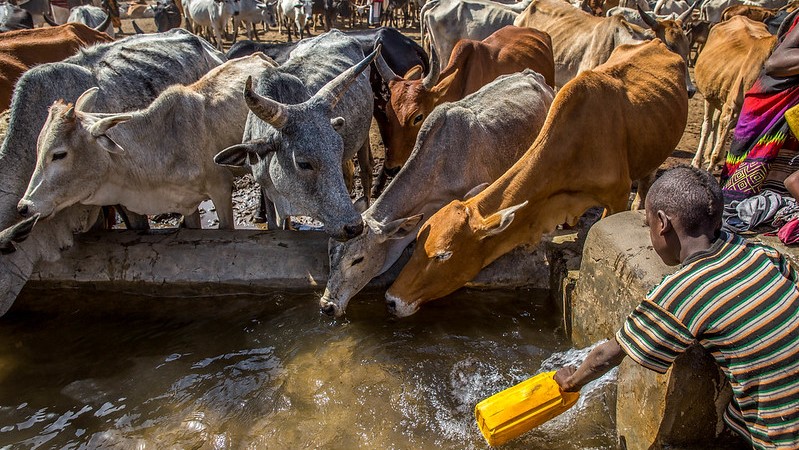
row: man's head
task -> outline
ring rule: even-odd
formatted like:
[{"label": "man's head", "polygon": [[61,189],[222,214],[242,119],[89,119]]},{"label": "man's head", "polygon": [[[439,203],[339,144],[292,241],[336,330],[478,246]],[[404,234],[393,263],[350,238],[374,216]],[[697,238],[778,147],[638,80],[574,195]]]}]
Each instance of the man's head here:
[{"label": "man's head", "polygon": [[685,240],[703,237],[713,238],[721,226],[723,206],[722,189],[710,173],[688,166],[680,166],[669,170],[654,182],[646,196],[646,215],[653,247],[666,264],[675,265],[681,263],[680,250]]}]

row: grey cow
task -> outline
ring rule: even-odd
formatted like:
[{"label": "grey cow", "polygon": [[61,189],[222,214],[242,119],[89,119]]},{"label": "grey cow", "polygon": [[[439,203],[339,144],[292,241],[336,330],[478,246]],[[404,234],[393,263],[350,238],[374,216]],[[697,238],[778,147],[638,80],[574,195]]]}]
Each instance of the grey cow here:
[{"label": "grey cow", "polygon": [[525,153],[540,131],[555,93],[546,83],[542,75],[528,69],[521,73],[503,76],[461,100],[436,107],[423,125],[410,158],[385,191],[362,216],[366,226],[362,234],[344,243],[330,241],[329,252],[331,273],[320,305],[325,314],[343,316],[349,300],[373,278],[389,269],[397,260],[406,246],[415,239],[418,225],[450,201],[474,194],[499,177]]},{"label": "grey cow", "polygon": [[[82,5],[71,9],[67,22],[81,23],[91,28],[106,32],[110,37],[115,38],[115,31],[106,11],[99,7],[88,5]],[[100,27],[105,23],[106,27]]]},{"label": "grey cow", "polygon": [[[0,229],[4,229],[18,221],[17,203],[23,195],[35,166],[37,137],[47,117],[49,107],[55,100],[75,101],[83,92],[92,87],[100,88],[94,108],[98,111],[125,111],[144,108],[163,90],[174,83],[190,84],[224,61],[224,56],[202,39],[182,30],[173,30],[167,33],[133,36],[111,43],[89,47],[62,62],[43,64],[28,70],[17,82],[11,104],[8,132],[0,150]],[[0,314],[5,313],[39,261],[58,259],[60,249],[71,246],[74,232],[83,230],[97,217],[98,207],[75,206],[64,210],[58,216],[37,225],[25,242],[16,245],[17,252],[0,257]]]},{"label": "grey cow", "polygon": [[248,76],[257,76],[267,68],[276,66],[275,62],[261,53],[226,62],[189,86],[175,85],[164,91],[146,109],[124,113],[100,114],[92,112],[91,104],[98,89],[93,88],[85,92],[72,107],[58,100],[50,109],[50,114],[39,138],[36,168],[20,205],[30,214],[41,214],[43,219],[76,203],[101,206],[119,204],[136,213],[151,214],[178,212],[186,216],[186,224],[193,228],[200,228],[198,205],[209,197],[215,204],[221,229],[234,229],[232,200],[233,178],[231,171],[214,163],[213,158],[219,148],[240,143],[248,110],[241,91]]},{"label": "grey cow", "polygon": [[357,153],[365,192],[368,192],[371,169],[369,141],[368,137],[373,107],[373,97],[369,81],[368,66],[376,52],[365,59],[359,42],[336,29],[329,32],[301,42],[292,52],[289,60],[278,68],[265,71],[252,90],[249,83],[244,93],[251,111],[248,116],[242,144],[223,150],[214,159],[220,164],[250,168],[254,176],[274,204],[267,212],[270,227],[280,226],[288,215],[309,216],[324,223],[325,231],[332,237],[343,240],[359,235],[363,226],[360,215],[352,204],[344,179],[342,166]]}]

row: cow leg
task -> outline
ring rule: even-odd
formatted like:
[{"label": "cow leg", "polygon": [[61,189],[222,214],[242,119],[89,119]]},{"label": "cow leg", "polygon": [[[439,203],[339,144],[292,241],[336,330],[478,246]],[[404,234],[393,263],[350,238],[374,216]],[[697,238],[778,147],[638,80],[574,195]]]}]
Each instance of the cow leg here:
[{"label": "cow leg", "polygon": [[212,29],[216,40],[216,45],[219,51],[224,52],[223,46],[223,42],[221,30],[217,27],[212,25]]},{"label": "cow leg", "polygon": [[181,226],[188,229],[201,229],[201,217],[199,211],[195,210],[192,214],[188,215],[184,215],[183,220]]},{"label": "cow leg", "polygon": [[633,201],[631,206],[631,210],[637,210],[644,209],[645,205],[645,200],[649,190],[651,186],[654,182],[656,177],[656,170],[637,180],[638,184],[636,195]]},{"label": "cow leg", "polygon": [[372,175],[373,161],[371,151],[371,147],[369,139],[367,139],[358,151],[358,163],[359,165],[361,182],[363,190],[363,195],[366,200],[368,206],[371,192],[372,180]]},{"label": "cow leg", "polygon": [[210,197],[216,208],[217,215],[219,220],[219,229],[234,230],[235,226],[232,200],[233,188],[233,178],[231,174],[227,172],[221,176],[219,180],[211,184]]},{"label": "cow leg", "polygon": [[239,27],[241,26],[241,20],[233,18],[233,33],[232,44],[236,43],[239,31]]},{"label": "cow leg", "polygon": [[705,100],[704,103],[704,112],[699,141],[695,156],[691,164],[695,167],[701,167],[704,156],[707,148],[709,148],[708,141],[713,131],[713,119],[714,109],[709,101]]},{"label": "cow leg", "polygon": [[354,165],[351,159],[348,159],[342,163],[342,167],[345,184],[348,192],[351,193],[354,189]]},{"label": "cow leg", "polygon": [[733,123],[735,123],[734,117],[734,113],[731,107],[726,104],[723,108],[718,126],[719,133],[711,155],[707,162],[708,164],[707,170],[711,171],[715,168],[724,152],[722,151],[726,143],[727,137],[731,130]]},{"label": "cow leg", "polygon": [[149,221],[146,215],[137,214],[129,210],[122,205],[118,205],[117,211],[120,215],[127,229],[132,230],[149,230]]}]

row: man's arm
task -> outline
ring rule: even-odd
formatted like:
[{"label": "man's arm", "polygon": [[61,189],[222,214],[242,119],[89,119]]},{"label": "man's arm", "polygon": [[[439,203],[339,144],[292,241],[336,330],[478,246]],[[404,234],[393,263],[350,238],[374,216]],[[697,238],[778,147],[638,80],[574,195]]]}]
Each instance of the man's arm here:
[{"label": "man's arm", "polygon": [[799,25],[787,34],[783,42],[776,47],[772,54],[766,61],[764,67],[766,74],[773,77],[787,77],[799,74]]},{"label": "man's arm", "polygon": [[563,391],[570,392],[579,391],[582,386],[600,377],[612,369],[620,364],[626,355],[614,337],[608,341],[595,347],[588,355],[581,365],[576,369],[571,366],[563,367],[555,374],[554,379],[559,385]]}]

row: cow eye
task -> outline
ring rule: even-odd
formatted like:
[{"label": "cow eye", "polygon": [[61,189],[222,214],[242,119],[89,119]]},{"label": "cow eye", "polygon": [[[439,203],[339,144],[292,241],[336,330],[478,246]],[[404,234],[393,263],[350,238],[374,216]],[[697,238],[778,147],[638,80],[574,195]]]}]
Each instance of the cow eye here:
[{"label": "cow eye", "polygon": [[413,125],[417,125],[421,123],[424,117],[424,114],[418,114],[413,120]]},{"label": "cow eye", "polygon": [[352,261],[351,266],[354,266],[364,261],[364,257],[359,257]]},{"label": "cow eye", "polygon": [[439,252],[433,256],[438,261],[445,261],[449,259],[452,255],[452,251],[442,251],[444,252]]},{"label": "cow eye", "polygon": [[52,155],[52,161],[56,161],[62,159],[64,159],[67,155],[67,153],[65,152],[57,152]]},{"label": "cow eye", "polygon": [[313,168],[311,164],[307,162],[297,162],[297,166],[302,170],[313,170]]}]

